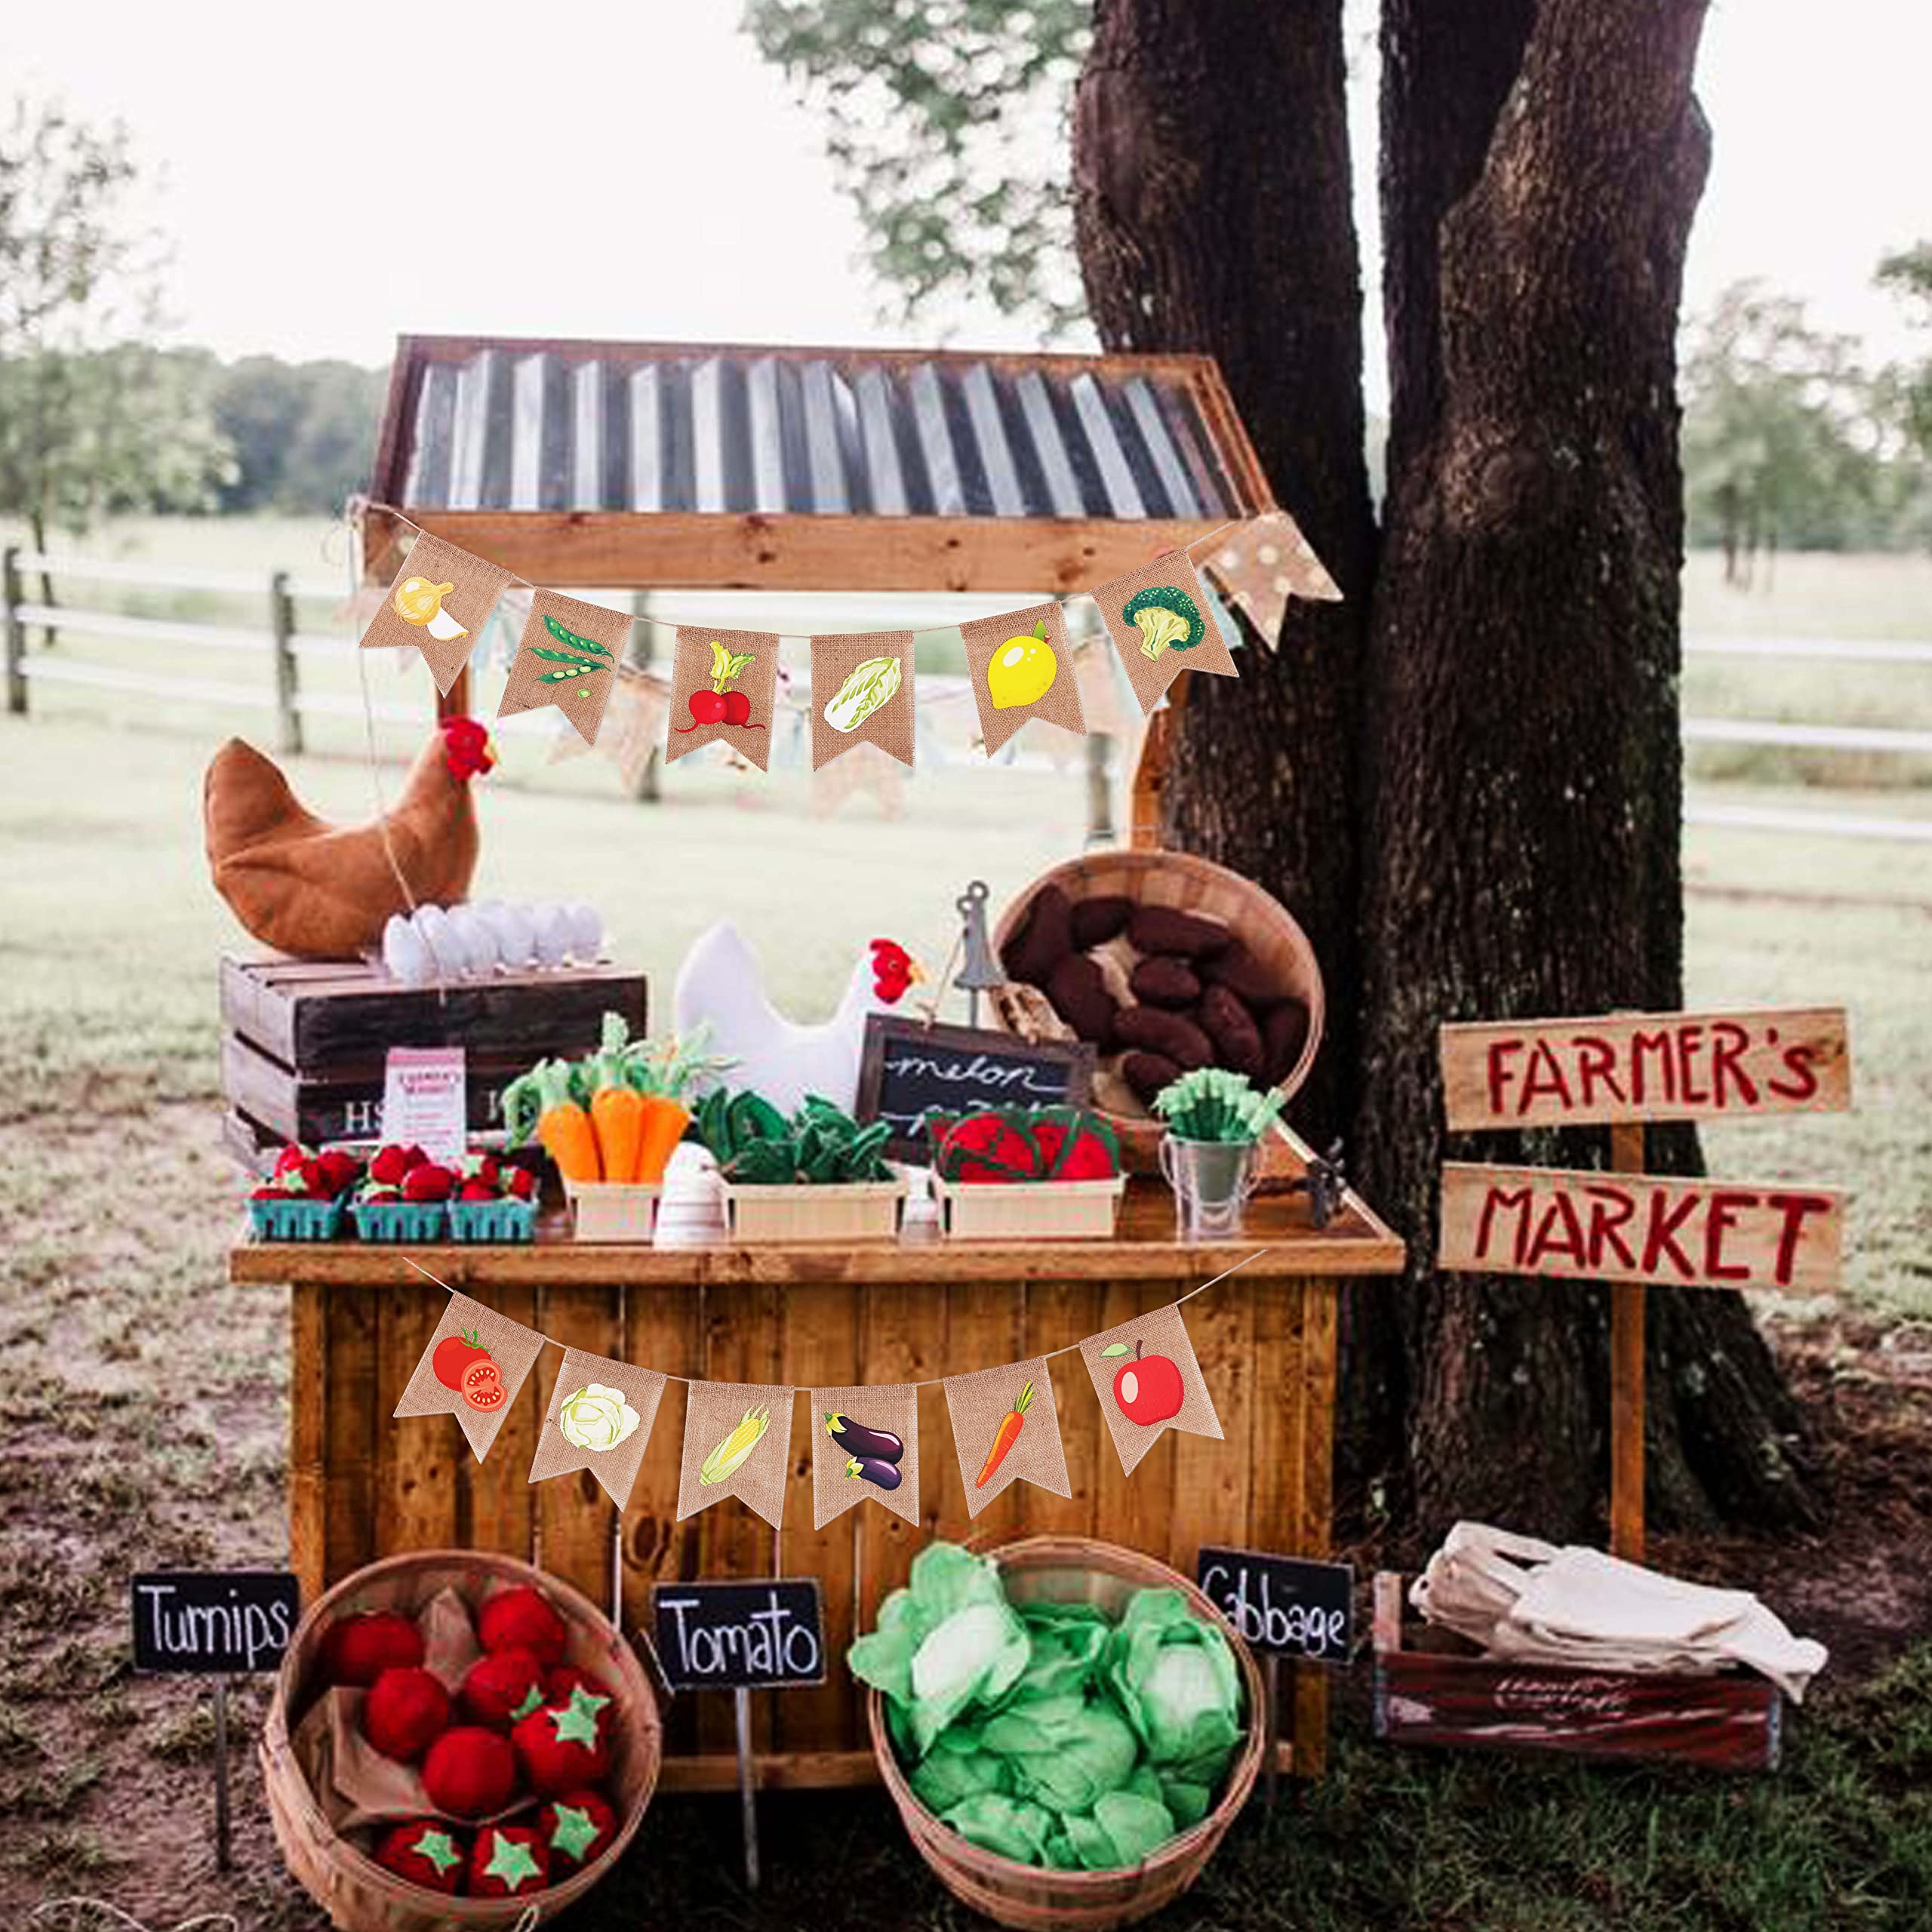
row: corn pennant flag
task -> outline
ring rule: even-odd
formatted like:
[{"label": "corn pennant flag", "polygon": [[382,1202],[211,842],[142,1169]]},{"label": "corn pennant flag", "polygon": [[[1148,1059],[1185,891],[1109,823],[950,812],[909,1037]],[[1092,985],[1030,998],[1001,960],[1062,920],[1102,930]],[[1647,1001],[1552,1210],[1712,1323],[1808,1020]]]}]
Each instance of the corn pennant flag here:
[{"label": "corn pennant flag", "polygon": [[789,1440],[794,1391],[789,1386],[694,1382],[689,1387],[677,1512],[680,1521],[728,1496],[736,1497],[773,1526],[780,1527],[789,1462]]}]

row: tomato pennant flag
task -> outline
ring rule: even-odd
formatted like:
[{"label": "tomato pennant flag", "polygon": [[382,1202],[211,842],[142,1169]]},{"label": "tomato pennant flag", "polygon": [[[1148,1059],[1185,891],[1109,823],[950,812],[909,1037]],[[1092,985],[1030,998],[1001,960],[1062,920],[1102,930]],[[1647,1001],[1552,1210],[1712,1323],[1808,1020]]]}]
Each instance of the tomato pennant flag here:
[{"label": "tomato pennant flag", "polygon": [[476,641],[511,577],[511,573],[429,534],[420,534],[360,640],[362,649],[416,646],[432,670],[439,692],[447,694],[466,666]]},{"label": "tomato pennant flag", "polygon": [[666,1377],[650,1369],[567,1348],[543,1423],[528,1479],[532,1484],[562,1474],[588,1469],[620,1510],[628,1503],[666,1386]]},{"label": "tomato pennant flag", "polygon": [[688,1391],[676,1519],[681,1521],[728,1496],[735,1496],[775,1528],[781,1527],[786,1484],[789,1471],[789,1440],[794,1391],[790,1386],[693,1382]]},{"label": "tomato pennant flag", "polygon": [[478,1461],[485,1459],[546,1344],[543,1336],[460,1294],[454,1293],[393,1413],[397,1419],[447,1414],[455,1417]]},{"label": "tomato pennant flag", "polygon": [[1184,669],[1232,676],[1238,675],[1226,644],[1207,608],[1205,594],[1185,552],[1177,549],[1163,553],[1143,568],[1113,580],[1092,592],[1144,713],[1151,712],[1174,677]]},{"label": "tomato pennant flag", "polygon": [[1241,524],[1204,549],[1201,565],[1211,580],[1246,615],[1264,644],[1272,648],[1278,641],[1289,598],[1339,601],[1343,595],[1291,515],[1278,509]]},{"label": "tomato pennant flag", "polygon": [[902,631],[814,637],[811,641],[812,767],[815,771],[862,743],[870,743],[909,767],[914,762],[915,721],[912,632]]},{"label": "tomato pennant flag", "polygon": [[1079,1346],[1124,1472],[1131,1474],[1164,1430],[1170,1428],[1220,1439],[1224,1435],[1177,1306],[1171,1305],[1147,1312],[1082,1341]]},{"label": "tomato pennant flag", "polygon": [[986,753],[994,755],[1029,718],[1038,718],[1075,734],[1085,732],[1078,677],[1060,605],[1051,602],[961,624],[960,628]]},{"label": "tomato pennant flag", "polygon": [[509,674],[497,714],[499,717],[556,704],[588,743],[595,744],[632,623],[623,613],[540,589],[533,594],[531,611]]},{"label": "tomato pennant flag", "polygon": [[910,1384],[814,1388],[809,1392],[809,1417],[812,1432],[814,1527],[820,1529],[860,1500],[871,1499],[915,1525],[920,1520],[918,1385]]},{"label": "tomato pennant flag", "polygon": [[714,742],[722,742],[761,770],[768,769],[774,729],[780,640],[775,634],[712,629],[687,626],[677,631],[669,695],[667,763]]},{"label": "tomato pennant flag", "polygon": [[1043,1355],[1004,1367],[946,1377],[944,1390],[959,1460],[969,1515],[975,1516],[1008,1484],[1022,1478],[1065,1498],[1072,1494],[1047,1358]]}]

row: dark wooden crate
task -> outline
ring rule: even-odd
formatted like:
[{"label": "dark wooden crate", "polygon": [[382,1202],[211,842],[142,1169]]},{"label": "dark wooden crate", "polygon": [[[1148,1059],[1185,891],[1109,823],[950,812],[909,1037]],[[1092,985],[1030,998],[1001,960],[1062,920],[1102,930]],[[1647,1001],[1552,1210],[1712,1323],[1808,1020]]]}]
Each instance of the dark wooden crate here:
[{"label": "dark wooden crate", "polygon": [[[284,1140],[297,1140],[309,1144],[377,1139],[386,1075],[380,1062],[312,1075],[291,1070],[231,1035],[223,1041],[221,1060],[223,1093],[233,1109]],[[472,1133],[489,1133],[503,1127],[500,1097],[504,1087],[549,1051],[540,1048],[513,1057],[470,1055],[466,1057],[467,1119]]]}]

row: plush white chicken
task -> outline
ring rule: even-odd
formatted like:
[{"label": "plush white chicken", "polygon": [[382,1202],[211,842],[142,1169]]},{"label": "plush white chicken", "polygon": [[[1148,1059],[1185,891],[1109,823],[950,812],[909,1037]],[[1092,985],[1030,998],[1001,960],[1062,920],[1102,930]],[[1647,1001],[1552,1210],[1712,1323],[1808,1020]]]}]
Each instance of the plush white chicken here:
[{"label": "plush white chicken", "polygon": [[754,1091],[788,1116],[810,1095],[817,1094],[849,1112],[856,1099],[866,1019],[896,1005],[921,974],[905,948],[889,940],[874,940],[855,965],[836,1012],[829,1021],[812,1026],[795,1024],[774,1008],[764,992],[759,966],[734,924],[721,921],[695,940],[681,966],[673,997],[676,1027],[685,1035],[703,1023],[709,1027],[706,1051],[736,1061],[723,1078],[732,1089]]}]

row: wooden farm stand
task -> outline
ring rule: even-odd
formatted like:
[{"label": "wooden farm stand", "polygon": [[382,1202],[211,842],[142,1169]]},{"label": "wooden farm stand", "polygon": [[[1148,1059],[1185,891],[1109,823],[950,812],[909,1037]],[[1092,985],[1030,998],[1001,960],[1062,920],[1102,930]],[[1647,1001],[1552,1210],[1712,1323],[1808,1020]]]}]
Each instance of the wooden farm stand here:
[{"label": "wooden farm stand", "polygon": [[[1343,1279],[1398,1272],[1402,1244],[1353,1195],[1324,1229],[1314,1229],[1303,1195],[1261,1197],[1241,1238],[1217,1245],[1178,1245],[1165,1186],[1138,1180],[1128,1190],[1116,1239],[1063,1243],[942,1244],[930,1235],[867,1246],[740,1247],[678,1229],[677,1244],[616,1247],[547,1239],[525,1247],[243,1244],[230,1257],[233,1281],[289,1284],[293,1331],[290,1503],[293,1562],[309,1597],[365,1563],[401,1549],[471,1546],[526,1557],[611,1607],[626,1631],[648,1627],[651,1586],[672,1580],[794,1574],[821,1580],[830,1654],[838,1659],[930,1537],[993,1542],[1045,1532],[1094,1536],[1157,1556],[1189,1576],[1204,1542],[1320,1556],[1329,1549],[1337,1295]],[[820,1386],[925,1380],[1066,1347],[1245,1262],[1240,1272],[1189,1304],[1186,1321],[1226,1439],[1166,1432],[1131,1478],[1124,1476],[1077,1355],[1053,1364],[1073,1495],[1065,1500],[1022,1482],[971,1519],[940,1387],[921,1392],[925,1515],[918,1526],[864,1506],[814,1531],[807,1398],[795,1399],[790,1441],[794,1464],[781,1532],[728,1500],[679,1524],[675,1515],[685,1391],[669,1386],[637,1488],[621,1517],[586,1472],[531,1487],[527,1476],[557,1358],[539,1364],[485,1463],[475,1463],[448,1417],[393,1421],[396,1402],[445,1305],[443,1294],[403,1259],[561,1343],[700,1379]],[[858,1690],[841,1667],[822,1687],[764,1696],[755,1733],[764,1785],[819,1786],[868,1781],[875,1775]],[[672,1714],[666,1786],[726,1789],[735,1781],[731,1700],[697,1699]],[[1290,1767],[1315,1775],[1323,1764],[1327,1683],[1312,1669],[1294,1684]]]}]

